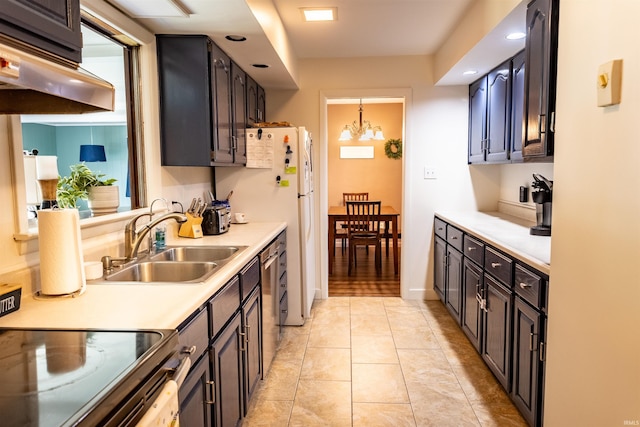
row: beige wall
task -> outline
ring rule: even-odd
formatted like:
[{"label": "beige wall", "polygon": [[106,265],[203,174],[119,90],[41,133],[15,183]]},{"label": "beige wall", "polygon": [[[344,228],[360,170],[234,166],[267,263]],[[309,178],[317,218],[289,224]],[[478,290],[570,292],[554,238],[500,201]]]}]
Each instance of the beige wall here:
[{"label": "beige wall", "polygon": [[[390,159],[385,154],[384,146],[388,139],[402,139],[403,119],[403,104],[395,104],[368,104],[364,105],[363,119],[382,127],[385,137],[385,141],[338,141],[338,137],[345,124],[351,124],[354,120],[359,121],[358,105],[350,105],[336,104],[328,106],[327,120],[328,158],[328,202],[330,206],[343,204],[342,192],[369,192],[369,200],[381,200],[384,205],[390,205],[401,213],[402,197],[402,159]],[[374,146],[374,159],[346,159],[340,158],[340,150],[341,146]]]},{"label": "beige wall", "polygon": [[[640,114],[640,53],[637,42],[640,38],[640,2],[632,0],[561,0],[560,5],[559,48],[553,220],[545,407],[545,426],[620,426],[640,424],[640,276],[638,272],[640,257],[640,134],[638,125]],[[603,108],[596,105],[596,78],[599,64],[623,58],[622,99],[621,105]]]}]

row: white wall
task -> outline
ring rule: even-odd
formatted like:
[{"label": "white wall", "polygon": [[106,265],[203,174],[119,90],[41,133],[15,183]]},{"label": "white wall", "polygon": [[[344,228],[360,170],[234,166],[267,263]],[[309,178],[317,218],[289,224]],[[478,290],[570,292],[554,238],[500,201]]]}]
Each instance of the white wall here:
[{"label": "white wall", "polygon": [[[553,232],[552,240],[545,408],[545,426],[583,425],[600,426],[636,425],[640,424],[640,277],[637,270],[640,257],[640,127],[640,51],[637,44],[640,34],[637,18],[640,14],[640,2],[633,0],[561,0],[560,19],[556,141],[555,145]],[[619,58],[623,59],[622,104],[602,109],[596,106],[596,81],[598,65]]]},{"label": "white wall", "polygon": [[[437,210],[496,210],[499,191],[499,166],[490,166],[473,170],[466,164],[468,103],[466,87],[433,87],[431,57],[394,57],[390,58],[374,58],[311,60],[301,61],[300,72],[301,90],[297,92],[267,91],[267,119],[271,121],[286,121],[305,126],[313,132],[317,158],[325,161],[321,166],[326,174],[326,132],[321,125],[321,96],[402,96],[408,92],[406,125],[403,151],[404,173],[403,225],[401,275],[403,296],[410,298],[433,298],[431,261],[433,213]],[[326,200],[321,200],[317,216],[321,221],[320,227],[322,247],[318,249],[323,257],[323,280],[326,280]],[[436,167],[438,180],[423,180],[424,166]],[[326,176],[316,181],[317,192],[326,198]]]}]

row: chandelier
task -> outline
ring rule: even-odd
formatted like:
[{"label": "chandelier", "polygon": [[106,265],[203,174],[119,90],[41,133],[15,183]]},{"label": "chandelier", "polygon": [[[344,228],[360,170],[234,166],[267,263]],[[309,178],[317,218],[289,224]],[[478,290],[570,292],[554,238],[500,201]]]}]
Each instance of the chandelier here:
[{"label": "chandelier", "polygon": [[358,139],[359,141],[378,140],[384,140],[385,138],[383,134],[381,126],[375,126],[371,125],[370,121],[366,120],[363,121],[363,108],[362,101],[360,98],[359,111],[359,124],[355,121],[351,124],[345,125],[339,137],[339,141],[345,141],[354,139]]}]

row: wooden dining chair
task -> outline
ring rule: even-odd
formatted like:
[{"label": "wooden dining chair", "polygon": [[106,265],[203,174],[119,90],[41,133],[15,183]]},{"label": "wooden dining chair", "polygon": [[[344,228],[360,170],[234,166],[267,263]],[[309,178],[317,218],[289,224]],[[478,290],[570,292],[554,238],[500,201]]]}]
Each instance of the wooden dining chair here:
[{"label": "wooden dining chair", "polygon": [[[340,240],[341,244],[341,251],[343,255],[347,246],[347,224],[343,222],[337,222],[334,232],[335,237],[333,249],[335,256],[335,245],[336,240]],[[368,200],[369,194],[368,192],[358,192],[356,193],[343,193],[343,205],[346,206],[346,201],[363,201]]]},{"label": "wooden dining chair", "polygon": [[357,246],[375,246],[375,265],[377,274],[381,275],[381,245],[380,222],[381,201],[346,201],[347,221],[347,236],[349,252],[348,265],[348,275],[351,275],[352,267],[356,265],[356,250]]}]

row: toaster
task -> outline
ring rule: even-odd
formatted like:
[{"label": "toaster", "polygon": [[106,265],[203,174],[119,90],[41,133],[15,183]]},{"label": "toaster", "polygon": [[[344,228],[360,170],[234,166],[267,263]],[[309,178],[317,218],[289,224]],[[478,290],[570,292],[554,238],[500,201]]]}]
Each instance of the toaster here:
[{"label": "toaster", "polygon": [[222,206],[208,206],[204,212],[201,227],[204,235],[217,235],[225,233],[229,230],[228,217],[226,208]]}]

